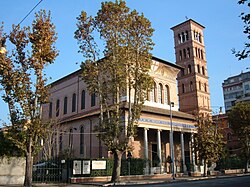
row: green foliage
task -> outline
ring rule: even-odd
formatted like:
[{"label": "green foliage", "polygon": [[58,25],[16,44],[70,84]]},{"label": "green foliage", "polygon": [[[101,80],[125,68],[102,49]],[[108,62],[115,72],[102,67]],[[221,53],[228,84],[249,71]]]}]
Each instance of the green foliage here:
[{"label": "green foliage", "polygon": [[196,122],[197,130],[197,134],[195,134],[195,149],[198,153],[198,155],[200,162],[204,160],[205,167],[210,161],[214,162],[218,161],[220,157],[224,154],[224,149],[225,143],[223,140],[223,135],[215,123],[214,125],[212,121],[211,122],[211,118],[209,115],[205,116],[204,114],[201,114],[197,116]]},{"label": "green foliage", "polygon": [[[81,66],[83,72],[82,77],[85,82],[90,93],[96,93],[99,99],[100,111],[100,122],[95,131],[102,132],[98,136],[112,153],[117,156],[124,153],[129,148],[130,138],[136,135],[136,128],[143,104],[146,98],[147,91],[152,90],[152,80],[148,73],[150,68],[151,60],[151,52],[153,45],[151,38],[153,32],[150,21],[136,11],[131,11],[126,5],[125,1],[121,0],[113,2],[103,2],[101,8],[95,17],[90,17],[83,11],[77,19],[77,29],[75,32],[75,39],[77,39],[79,46],[79,50],[85,59]],[[100,38],[103,42],[104,46],[103,54],[104,58],[100,59],[100,52],[95,38],[95,34],[99,34]],[[125,95],[128,108],[128,113],[125,115],[124,99]]]},{"label": "green foliage", "polygon": [[228,114],[228,118],[230,126],[233,130],[234,132],[237,136],[242,146],[242,155],[245,161],[246,169],[250,158],[250,103],[246,103],[240,102],[231,108],[231,110]]},{"label": "green foliage", "polygon": [[[240,60],[247,58],[250,56],[250,44],[248,40],[250,39],[250,13],[241,12],[240,17],[242,20],[244,24],[244,28],[243,33],[246,34],[247,38],[247,42],[244,43],[244,49],[241,51],[237,51],[234,49],[232,50],[236,57]],[[238,3],[238,4],[243,5],[245,4],[249,10],[250,6],[250,1],[248,0],[239,0]]]},{"label": "green foliage", "polygon": [[7,136],[10,140],[14,142],[17,147],[25,152],[26,156],[26,163],[25,186],[31,186],[32,164],[32,158],[37,152],[41,148],[40,141],[42,138],[46,138],[48,124],[41,121],[41,105],[47,101],[48,97],[48,87],[45,86],[47,80],[43,71],[45,67],[53,62],[58,54],[58,53],[54,46],[56,39],[55,26],[51,23],[50,12],[48,14],[43,10],[42,10],[35,14],[35,19],[32,24],[32,27],[22,27],[13,25],[12,29],[8,35],[0,31],[0,40],[8,39],[12,45],[12,50],[8,53],[0,53],[0,83],[4,93],[2,97],[5,102],[7,103],[9,110],[11,125],[8,127]]},{"label": "green foliage", "polygon": [[227,169],[240,169],[244,167],[244,161],[240,158],[235,156],[233,157],[224,157],[219,160],[216,167],[216,170]]},{"label": "green foliage", "polygon": [[129,170],[129,160],[127,159],[122,159],[121,170],[121,175],[130,175],[128,174],[133,175],[142,175],[144,174],[145,160],[140,158],[131,158],[130,161],[130,173]]},{"label": "green foliage", "polygon": [[24,156],[24,152],[17,147],[12,141],[4,136],[4,132],[0,131],[0,157],[2,156],[13,157],[11,156],[16,156],[21,157],[19,156]]}]

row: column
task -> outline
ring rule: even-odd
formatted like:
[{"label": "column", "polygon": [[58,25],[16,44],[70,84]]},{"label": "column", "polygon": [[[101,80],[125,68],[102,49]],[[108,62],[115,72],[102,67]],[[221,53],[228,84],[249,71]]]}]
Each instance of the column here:
[{"label": "column", "polygon": [[148,134],[147,133],[148,129],[146,128],[144,128],[144,158],[146,162],[146,166],[145,171],[146,174],[149,174],[149,170],[148,155]]},{"label": "column", "polygon": [[172,176],[174,180],[175,177],[175,163],[174,150],[174,146],[173,135],[173,131],[170,131],[169,135],[170,139],[170,154],[172,161],[171,166]]},{"label": "column", "polygon": [[182,168],[182,172],[186,173],[186,172],[187,168],[186,170],[185,157],[185,153],[184,138],[184,134],[185,133],[181,132],[181,160]]},{"label": "column", "polygon": [[191,133],[191,153],[192,157],[193,171],[195,172],[196,171],[195,162],[195,156],[194,141],[194,133]]},{"label": "column", "polygon": [[159,158],[160,172],[161,174],[162,163],[161,148],[161,130],[158,129],[157,132],[157,153]]}]

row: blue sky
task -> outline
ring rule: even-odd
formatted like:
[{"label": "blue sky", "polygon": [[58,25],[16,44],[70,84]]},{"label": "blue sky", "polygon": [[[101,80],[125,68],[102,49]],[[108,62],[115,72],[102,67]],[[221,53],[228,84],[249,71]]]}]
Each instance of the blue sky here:
[{"label": "blue sky", "polygon": [[[209,79],[209,83],[211,96],[211,104],[213,112],[216,113],[219,111],[219,107],[224,107],[222,88],[222,82],[228,77],[247,71],[246,68],[250,66],[250,59],[239,61],[231,54],[231,48],[242,49],[243,44],[246,40],[246,36],[242,33],[243,25],[239,16],[242,11],[246,11],[246,8],[237,4],[237,0],[171,0],[127,0],[127,6],[145,15],[151,21],[152,26],[155,30],[153,40],[155,44],[153,52],[153,55],[173,63],[175,63],[175,55],[174,48],[173,33],[170,28],[186,20],[187,17],[196,21],[205,26],[204,35],[206,50],[206,55]],[[102,0],[43,0],[35,10],[44,9],[51,10],[52,20],[56,26],[56,30],[58,33],[58,38],[56,46],[60,53],[54,64],[49,66],[46,70],[47,75],[51,77],[52,82],[78,69],[80,65],[76,63],[83,60],[80,54],[77,53],[78,49],[77,43],[73,36],[76,29],[76,18],[83,9],[90,15],[95,15],[101,5]],[[18,24],[27,14],[40,0],[1,0],[0,22],[4,22],[6,33],[10,30],[12,24]],[[0,99],[0,119],[6,121],[8,118],[7,109],[7,105]],[[34,17],[34,11],[22,22],[21,26],[30,26]]]}]

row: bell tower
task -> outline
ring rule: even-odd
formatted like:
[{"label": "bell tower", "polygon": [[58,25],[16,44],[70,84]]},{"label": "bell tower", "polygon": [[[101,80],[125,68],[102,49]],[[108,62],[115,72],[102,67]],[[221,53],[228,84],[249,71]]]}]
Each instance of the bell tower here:
[{"label": "bell tower", "polygon": [[179,99],[180,111],[186,112],[191,114],[195,114],[199,112],[204,113],[211,113],[210,102],[210,96],[208,78],[207,66],[203,30],[205,27],[193,20],[190,19],[186,21],[175,26],[171,28],[173,30],[174,34],[175,53],[176,59],[176,64],[181,66],[184,68],[179,73],[177,78],[178,84],[178,93]]}]

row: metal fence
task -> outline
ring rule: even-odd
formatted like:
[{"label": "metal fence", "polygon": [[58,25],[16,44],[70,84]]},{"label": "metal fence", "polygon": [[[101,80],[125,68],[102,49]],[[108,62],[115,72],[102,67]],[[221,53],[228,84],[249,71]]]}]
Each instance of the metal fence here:
[{"label": "metal fence", "polygon": [[63,178],[63,169],[61,161],[57,160],[52,160],[48,161],[45,161],[37,163],[33,165],[33,174],[32,179],[33,177],[33,182],[40,182],[44,183],[57,182],[62,182]]}]

